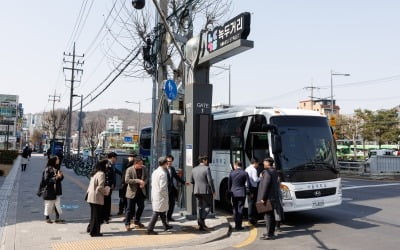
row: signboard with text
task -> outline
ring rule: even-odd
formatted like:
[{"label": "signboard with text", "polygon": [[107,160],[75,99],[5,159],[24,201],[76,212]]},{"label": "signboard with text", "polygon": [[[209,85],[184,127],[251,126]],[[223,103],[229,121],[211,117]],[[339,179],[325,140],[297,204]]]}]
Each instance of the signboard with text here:
[{"label": "signboard with text", "polygon": [[222,26],[217,26],[211,31],[207,32],[207,49],[209,53],[213,52],[230,44],[238,40],[242,39],[246,39],[250,32],[250,12],[245,12],[233,18],[227,22]]}]

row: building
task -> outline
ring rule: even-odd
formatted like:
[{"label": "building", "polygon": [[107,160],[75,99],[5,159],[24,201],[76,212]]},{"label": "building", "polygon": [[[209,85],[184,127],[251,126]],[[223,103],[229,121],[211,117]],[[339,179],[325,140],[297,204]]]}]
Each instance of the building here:
[{"label": "building", "polygon": [[20,143],[22,127],[23,123],[23,109],[22,104],[19,103],[19,95],[12,95],[0,94],[0,149],[11,149],[16,150],[21,148],[21,143]]},{"label": "building", "polygon": [[123,129],[123,120],[119,120],[118,117],[119,116],[115,116],[111,118],[108,118],[107,120],[106,127],[106,131],[112,133],[122,133]]},{"label": "building", "polygon": [[[316,100],[310,100],[300,101],[298,107],[298,109],[302,109],[311,110],[317,111],[326,115],[332,114],[331,109],[331,100],[329,99],[318,99]],[[333,102],[333,114],[337,115],[338,114],[340,113],[340,106],[336,105],[336,101],[334,99]]]},{"label": "building", "polygon": [[[34,114],[29,113],[23,115],[23,125],[21,135],[21,143],[24,145],[30,142],[32,142],[32,138],[31,137],[33,134],[35,130],[37,130],[41,131],[42,129],[42,119],[43,115],[42,113]],[[38,143],[41,145],[30,145],[33,146],[35,150],[36,149],[40,149],[42,143]],[[45,139],[45,135],[42,135],[42,138]]]}]

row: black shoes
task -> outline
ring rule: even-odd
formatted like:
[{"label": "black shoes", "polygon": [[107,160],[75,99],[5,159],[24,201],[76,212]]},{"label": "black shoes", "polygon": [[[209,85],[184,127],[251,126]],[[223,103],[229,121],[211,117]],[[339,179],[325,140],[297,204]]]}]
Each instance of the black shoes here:
[{"label": "black shoes", "polygon": [[235,230],[238,231],[244,230],[246,228],[239,226],[241,227],[235,227]]},{"label": "black shoes", "polygon": [[171,222],[172,220],[172,222],[176,221],[172,218],[167,218],[167,220]]},{"label": "black shoes", "polygon": [[173,226],[169,225],[166,226],[164,231],[166,231],[173,228]]},{"label": "black shoes", "polygon": [[50,219],[46,219],[45,222],[49,224],[52,224],[54,222]]},{"label": "black shoes", "polygon": [[104,235],[101,233],[97,234],[91,235],[91,237],[100,237]]},{"label": "black shoes", "polygon": [[265,236],[261,236],[260,239],[261,240],[275,240],[275,236],[269,236],[263,235]]},{"label": "black shoes", "polygon": [[158,235],[158,233],[153,230],[150,230],[146,232],[148,233],[146,234],[151,235]]}]

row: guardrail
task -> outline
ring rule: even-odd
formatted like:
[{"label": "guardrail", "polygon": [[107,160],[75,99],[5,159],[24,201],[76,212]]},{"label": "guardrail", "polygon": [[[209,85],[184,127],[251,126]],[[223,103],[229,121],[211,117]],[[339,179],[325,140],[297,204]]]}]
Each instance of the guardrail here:
[{"label": "guardrail", "polygon": [[366,173],[368,170],[368,164],[364,161],[339,161],[340,171],[341,173],[348,174],[358,174],[360,175]]},{"label": "guardrail", "polygon": [[370,171],[371,175],[400,175],[400,157],[396,156],[389,156],[383,155],[385,156],[373,156],[369,159]]},{"label": "guardrail", "polygon": [[373,156],[367,161],[339,161],[340,171],[341,173],[348,174],[371,175],[387,176],[400,175],[400,157],[396,156],[386,155],[381,156]]}]

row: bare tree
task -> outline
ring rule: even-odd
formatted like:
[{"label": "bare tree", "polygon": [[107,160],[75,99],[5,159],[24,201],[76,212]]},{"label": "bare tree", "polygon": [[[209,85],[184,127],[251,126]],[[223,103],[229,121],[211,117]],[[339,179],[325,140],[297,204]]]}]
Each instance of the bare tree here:
[{"label": "bare tree", "polygon": [[42,145],[42,131],[37,129],[34,129],[32,135],[31,134],[30,139],[31,141],[34,146],[39,146],[40,149]]},{"label": "bare tree", "polygon": [[65,134],[66,126],[66,122],[68,114],[68,111],[65,109],[56,109],[58,110],[51,111],[43,114],[42,125],[43,130],[49,133],[54,141],[55,138],[56,140],[57,135],[61,134]]},{"label": "bare tree", "polygon": [[103,119],[92,119],[94,120],[85,121],[84,126],[84,131],[83,135],[85,140],[86,145],[88,145],[90,149],[92,154],[91,153],[92,157],[96,148],[100,141],[99,134],[105,130],[106,121]]}]

